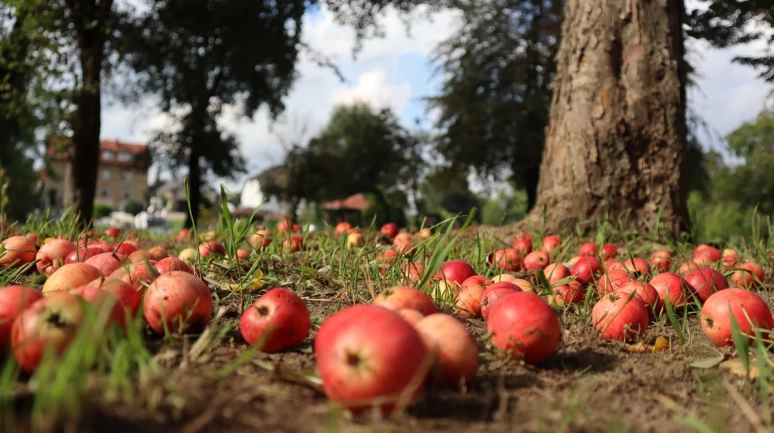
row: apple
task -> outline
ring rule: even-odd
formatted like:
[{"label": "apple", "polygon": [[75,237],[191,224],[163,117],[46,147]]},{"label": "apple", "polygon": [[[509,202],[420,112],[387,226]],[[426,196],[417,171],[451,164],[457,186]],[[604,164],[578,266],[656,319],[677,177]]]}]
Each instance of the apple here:
[{"label": "apple", "polygon": [[617,247],[613,244],[608,243],[601,246],[600,251],[600,257],[603,262],[614,259],[618,255]]},{"label": "apple", "polygon": [[159,261],[153,265],[155,269],[159,274],[163,274],[168,273],[174,271],[181,271],[186,272],[191,274],[195,274],[194,269],[181,259],[173,257],[168,257]]},{"label": "apple", "polygon": [[460,285],[467,279],[476,275],[476,272],[470,264],[462,260],[452,260],[454,261],[447,262],[442,265],[439,271],[436,275],[436,278],[448,282],[452,282]]},{"label": "apple", "polygon": [[283,249],[287,252],[294,253],[300,251],[303,247],[303,239],[298,236],[291,236],[284,240],[282,244]]},{"label": "apple", "polygon": [[633,280],[633,277],[629,273],[622,269],[613,269],[608,271],[607,273],[600,278],[597,288],[599,293],[602,295],[613,292],[628,282]]},{"label": "apple", "polygon": [[540,364],[556,352],[561,341],[562,331],[560,322],[553,309],[539,295],[523,292],[516,292],[498,303],[492,308],[487,321],[487,330],[493,333],[492,339],[495,345],[504,352],[509,353],[513,358],[521,359],[530,364]]},{"label": "apple", "polygon": [[45,282],[42,289],[43,294],[47,296],[55,292],[67,291],[74,288],[84,285],[105,275],[95,267],[85,263],[71,263],[63,266],[53,273]]},{"label": "apple", "polygon": [[267,230],[258,230],[250,237],[250,243],[254,249],[259,250],[265,249],[271,244],[272,240],[272,233]]},{"label": "apple", "polygon": [[382,275],[388,269],[395,263],[395,258],[398,257],[398,252],[392,249],[386,249],[377,257],[376,262],[379,271]]},{"label": "apple", "polygon": [[583,303],[585,299],[585,287],[578,281],[573,281],[568,284],[555,286],[551,288],[552,294],[548,296],[549,302],[553,305],[562,306],[568,304],[576,304]]},{"label": "apple", "polygon": [[694,260],[698,258],[703,256],[709,259],[711,263],[717,262],[721,259],[722,255],[721,251],[714,247],[707,245],[698,245],[694,251],[694,255],[693,256]]},{"label": "apple", "polygon": [[177,242],[178,241],[183,241],[187,239],[193,239],[193,232],[189,229],[183,228],[182,230],[181,228],[176,237]]},{"label": "apple", "polygon": [[438,312],[431,298],[425,293],[411,287],[403,286],[396,286],[381,292],[374,300],[373,304],[392,310],[407,309],[413,309],[418,311],[424,315],[428,315]]},{"label": "apple", "polygon": [[134,263],[132,264],[118,269],[111,274],[110,277],[119,279],[131,285],[133,288],[143,294],[147,288],[159,274],[153,266],[153,264],[147,263]]},{"label": "apple", "polygon": [[203,257],[207,257],[213,255],[226,256],[226,251],[225,247],[221,243],[214,241],[210,241],[200,244],[198,248],[199,255]]},{"label": "apple", "polygon": [[140,248],[129,241],[125,241],[114,245],[114,250],[115,252],[123,255],[128,256]]},{"label": "apple", "polygon": [[460,316],[469,318],[478,317],[481,315],[481,302],[486,289],[482,285],[470,284],[462,287],[458,293],[455,306],[455,310]]},{"label": "apple", "polygon": [[35,260],[38,251],[35,242],[23,236],[11,236],[3,241],[0,247],[0,268],[6,267],[17,268],[22,268]]},{"label": "apple", "polygon": [[651,256],[648,262],[651,267],[655,270],[664,272],[670,270],[672,263],[672,257],[670,253],[666,251],[655,251]]},{"label": "apple", "polygon": [[305,304],[293,291],[286,288],[273,288],[262,296],[246,309],[241,318],[239,326],[242,335],[249,344],[258,345],[261,351],[271,353],[287,350],[296,346],[305,340],[309,333],[311,322],[310,314]]},{"label": "apple", "polygon": [[415,310],[411,309],[401,309],[396,311],[401,317],[409,323],[416,328],[416,326],[425,316],[421,313]]},{"label": "apple", "polygon": [[581,257],[573,266],[571,270],[571,274],[576,277],[577,281],[584,285],[588,285],[592,282],[597,280],[602,273],[602,263],[595,257]]},{"label": "apple", "polygon": [[196,260],[198,253],[197,249],[191,248],[182,249],[178,255],[178,258],[189,264],[193,264]]},{"label": "apple", "polygon": [[556,235],[552,235],[544,237],[542,250],[550,254],[555,248],[561,244],[561,238]]},{"label": "apple", "polygon": [[629,272],[636,276],[641,276],[648,277],[651,271],[649,263],[645,260],[639,257],[635,257],[630,259],[626,259],[623,264],[625,269]]},{"label": "apple", "polygon": [[473,275],[462,282],[461,286],[464,287],[468,285],[476,285],[485,286],[492,283],[493,281],[484,276],[478,275]]},{"label": "apple", "polygon": [[341,310],[324,321],[315,337],[314,348],[318,371],[323,382],[323,390],[327,397],[345,409],[358,413],[373,407],[383,413],[390,413],[398,401],[413,398],[422,388],[430,363],[431,358],[421,337],[415,328],[393,311],[378,306],[360,304]]},{"label": "apple", "polygon": [[676,274],[668,272],[664,272],[654,277],[650,280],[650,284],[655,288],[658,293],[660,304],[665,310],[667,299],[674,310],[684,305],[690,295],[687,282],[680,276]]},{"label": "apple", "polygon": [[478,369],[478,347],[472,336],[463,324],[453,317],[446,314],[437,313],[425,317],[415,326],[422,338],[429,353],[433,354],[436,360],[435,365],[438,374],[446,383],[453,384],[467,383],[475,376]]},{"label": "apple", "polygon": [[289,232],[294,233],[301,232],[301,228],[299,224],[291,223],[288,219],[284,219],[278,223],[276,229],[277,233]]},{"label": "apple", "polygon": [[37,252],[36,257],[37,262],[36,266],[39,272],[43,274],[50,275],[54,273],[59,267],[64,265],[67,256],[76,249],[75,243],[65,240],[55,239],[45,243]]},{"label": "apple", "polygon": [[533,292],[535,292],[533,284],[529,281],[524,279],[516,279],[512,281],[510,281],[514,284],[519,287],[522,291],[535,293]]},{"label": "apple", "polygon": [[497,269],[508,271],[518,271],[522,269],[522,260],[520,254],[516,249],[509,248],[495,251],[488,256],[488,261],[489,265]]},{"label": "apple", "polygon": [[548,265],[543,271],[545,278],[549,281],[550,285],[554,285],[558,282],[571,276],[571,271],[565,265],[558,263],[554,263]]},{"label": "apple", "polygon": [[399,229],[397,225],[393,223],[386,223],[381,227],[380,232],[381,234],[390,239],[394,239],[398,234],[399,233]]},{"label": "apple", "polygon": [[740,269],[737,269],[732,275],[730,279],[733,284],[738,287],[749,288],[759,288],[764,280],[764,272],[762,268],[756,264],[751,262],[748,262],[741,265]]},{"label": "apple", "polygon": [[124,255],[112,252],[107,252],[103,253],[97,254],[85,260],[85,263],[93,266],[102,272],[103,275],[110,275],[122,266],[123,264],[128,262],[128,258]]},{"label": "apple", "polygon": [[539,251],[534,251],[528,254],[524,259],[524,268],[528,271],[535,271],[543,269],[549,265],[550,263],[549,253],[544,250]]},{"label": "apple", "polygon": [[692,271],[686,274],[684,278],[688,285],[689,291],[703,303],[715,292],[728,288],[728,282],[722,274],[711,268],[704,267]]},{"label": "apple", "polygon": [[189,273],[178,271],[174,271],[158,276],[148,288],[144,297],[144,315],[149,326],[158,334],[173,333],[183,333],[191,329],[202,327],[211,319],[213,305],[209,290],[203,281]]},{"label": "apple", "polygon": [[512,274],[505,273],[503,274],[497,275],[491,278],[491,280],[489,284],[493,283],[504,282],[508,282],[515,283],[515,281],[519,279],[519,278]]},{"label": "apple", "polygon": [[584,243],[580,248],[579,252],[579,256],[584,257],[584,256],[588,256],[595,257],[597,254],[598,250],[596,245],[592,243]]},{"label": "apple", "polygon": [[521,256],[525,256],[531,252],[532,252],[532,238],[528,233],[523,233],[518,235],[514,239],[513,244],[513,248],[517,250]]},{"label": "apple", "polygon": [[424,239],[428,239],[432,236],[432,232],[430,228],[423,228],[418,232],[416,236],[419,238]]},{"label": "apple", "polygon": [[344,222],[339,222],[335,227],[335,231],[337,235],[342,235],[349,232],[352,228],[352,225],[348,222],[346,222],[342,221]]},{"label": "apple", "polygon": [[734,346],[731,324],[731,317],[733,316],[742,334],[748,336],[751,340],[757,337],[768,340],[770,332],[774,324],[771,311],[765,301],[755,293],[739,288],[730,288],[711,295],[703,305],[700,316],[700,323],[705,334],[712,343],[719,347]]},{"label": "apple", "polygon": [[361,247],[365,244],[365,238],[358,232],[354,231],[350,231],[347,237],[346,244],[346,248],[349,249]]},{"label": "apple", "polygon": [[109,237],[118,238],[122,236],[122,234],[121,230],[116,227],[108,227],[105,231],[105,235]]},{"label": "apple", "polygon": [[43,295],[37,290],[28,287],[17,285],[6,286],[0,289],[0,358],[2,358],[10,347],[13,324],[18,316],[36,302],[43,299]]},{"label": "apple", "polygon": [[160,260],[169,257],[169,252],[166,248],[159,246],[154,246],[149,249],[148,252],[152,254],[158,260]]},{"label": "apple", "polygon": [[46,352],[50,351],[57,356],[61,356],[75,338],[85,316],[85,310],[81,300],[77,297],[65,292],[59,292],[33,303],[17,317],[13,325],[11,341],[14,357],[23,370],[30,374],[36,370],[43,359]]},{"label": "apple", "polygon": [[650,315],[652,315],[656,312],[660,311],[664,307],[661,305],[659,292],[650,283],[639,281],[630,281],[621,286],[615,293],[623,293],[621,294],[631,293],[635,294],[643,303],[648,310]]},{"label": "apple", "polygon": [[513,283],[503,282],[494,283],[486,288],[483,294],[480,302],[481,310],[481,314],[484,319],[487,320],[491,309],[496,305],[513,294],[522,291],[522,289]]},{"label": "apple", "polygon": [[420,282],[424,273],[424,268],[423,264],[414,262],[406,262],[401,267],[401,279],[406,282],[410,284],[416,283]]},{"label": "apple", "polygon": [[603,339],[631,342],[636,341],[640,335],[644,334],[648,326],[649,320],[648,310],[641,300],[632,292],[628,293],[617,291],[602,297],[594,306],[592,310],[592,321],[595,329]]},{"label": "apple", "polygon": [[107,317],[108,323],[114,323],[121,327],[125,326],[126,322],[137,315],[142,301],[142,295],[129,284],[123,281],[113,278],[99,278],[87,284],[71,290],[69,293],[79,295],[87,302],[99,308],[110,308],[109,316]]},{"label": "apple", "polygon": [[145,250],[136,250],[127,256],[130,261],[134,263],[142,263],[148,261],[156,261],[158,260],[154,255],[149,252]]}]

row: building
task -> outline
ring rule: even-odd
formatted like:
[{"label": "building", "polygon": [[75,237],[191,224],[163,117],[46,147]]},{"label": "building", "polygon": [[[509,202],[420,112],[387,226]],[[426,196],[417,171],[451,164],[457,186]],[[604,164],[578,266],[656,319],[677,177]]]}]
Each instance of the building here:
[{"label": "building", "polygon": [[[147,200],[148,184],[148,169],[151,163],[150,151],[146,145],[122,142],[117,140],[101,140],[95,204],[107,205],[116,210],[122,210],[128,202],[135,201],[145,204]],[[69,205],[69,185],[68,180],[72,174],[71,155],[65,140],[59,140],[49,145],[47,150],[50,172],[43,173],[44,200],[47,208],[60,208]]]},{"label": "building", "polygon": [[275,194],[267,193],[267,191],[275,191],[287,188],[289,172],[287,168],[278,166],[267,169],[245,181],[240,196],[240,207],[251,212],[257,207],[260,214],[265,215],[285,215],[289,207],[288,203]]},{"label": "building", "polygon": [[344,221],[349,222],[358,226],[362,224],[362,212],[372,207],[365,195],[359,193],[350,196],[344,199],[327,202],[320,204],[320,208],[326,213],[326,219],[330,224],[334,225]]},{"label": "building", "polygon": [[[189,210],[186,195],[186,190],[185,183],[188,177],[184,177],[175,178],[164,183],[156,189],[155,196],[162,198],[164,203],[163,210],[172,213],[183,213],[187,217]],[[201,195],[203,200],[207,200],[215,206],[220,206],[220,200],[218,192],[208,185],[203,181],[200,189]]]}]

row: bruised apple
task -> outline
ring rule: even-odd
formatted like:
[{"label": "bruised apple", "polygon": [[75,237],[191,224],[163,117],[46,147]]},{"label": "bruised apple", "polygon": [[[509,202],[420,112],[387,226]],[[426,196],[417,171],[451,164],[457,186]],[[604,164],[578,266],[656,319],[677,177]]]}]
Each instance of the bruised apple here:
[{"label": "bruised apple", "polygon": [[360,304],[341,310],[324,321],[315,337],[314,349],[318,370],[323,383],[323,390],[328,398],[343,408],[356,413],[373,408],[388,415],[398,402],[406,399],[410,402],[421,390],[432,360],[421,337],[414,327],[393,311],[374,305]]},{"label": "bruised apple", "polygon": [[759,296],[751,291],[739,288],[731,288],[711,294],[703,306],[700,317],[701,326],[705,334],[712,343],[719,347],[734,345],[732,336],[731,317],[735,320],[741,333],[752,339],[756,337],[767,338],[774,324],[771,311],[765,301]]},{"label": "bruised apple", "polygon": [[191,274],[179,271],[175,271],[158,276],[148,288],[144,298],[144,315],[151,329],[160,334],[171,333],[183,333],[191,329],[205,325],[211,318],[213,306],[209,290],[203,281]]},{"label": "bruised apple", "polygon": [[310,314],[305,304],[293,291],[286,288],[273,288],[262,296],[246,309],[241,318],[239,327],[242,335],[249,344],[258,345],[261,351],[269,353],[284,351],[300,344],[308,336],[311,324]]}]

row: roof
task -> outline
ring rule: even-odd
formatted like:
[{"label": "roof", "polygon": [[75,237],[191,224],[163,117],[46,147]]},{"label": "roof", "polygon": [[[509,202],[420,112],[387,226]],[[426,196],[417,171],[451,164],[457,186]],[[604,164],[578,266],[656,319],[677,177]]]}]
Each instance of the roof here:
[{"label": "roof", "polygon": [[361,210],[365,210],[372,207],[364,195],[359,193],[348,197],[342,200],[336,200],[320,204],[321,208],[329,210],[340,210],[344,209]]},{"label": "roof", "polygon": [[[142,144],[125,142],[117,140],[100,140],[100,165],[142,166],[147,167],[151,164],[150,152],[148,147]],[[69,150],[70,138],[60,137],[49,137],[49,145],[47,149],[48,158],[61,160],[70,158]],[[126,160],[121,154],[132,154],[132,158]]]}]

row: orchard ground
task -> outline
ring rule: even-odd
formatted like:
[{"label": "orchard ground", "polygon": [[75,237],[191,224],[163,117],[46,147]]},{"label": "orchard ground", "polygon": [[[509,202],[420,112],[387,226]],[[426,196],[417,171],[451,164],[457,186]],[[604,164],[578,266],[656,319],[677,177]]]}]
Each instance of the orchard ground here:
[{"label": "orchard ground", "polygon": [[[279,234],[268,248],[238,262],[199,257],[195,260],[214,296],[215,317],[203,332],[177,337],[159,337],[148,330],[141,316],[124,336],[108,333],[108,345],[84,339],[76,340],[62,360],[49,359],[31,378],[17,372],[12,361],[6,361],[0,373],[0,407],[4,431],[23,432],[49,428],[82,432],[218,432],[277,431],[297,432],[398,431],[436,432],[457,431],[560,432],[602,431],[621,432],[723,432],[768,431],[774,428],[774,366],[769,348],[755,344],[742,354],[734,348],[717,349],[707,339],[700,328],[696,308],[689,308],[671,319],[664,315],[654,318],[639,345],[601,340],[592,327],[590,313],[598,295],[592,284],[585,302],[557,309],[564,330],[559,351],[543,365],[531,366],[507,358],[490,343],[484,320],[459,318],[479,341],[480,366],[476,378],[461,388],[431,384],[408,409],[385,419],[373,413],[354,417],[337,409],[322,393],[311,342],[324,319],[347,305],[370,302],[380,291],[403,283],[399,263],[381,274],[374,259],[391,244],[375,230],[362,230],[367,240],[363,247],[347,248],[345,238],[331,229],[305,236],[303,250],[296,253],[283,252]],[[247,346],[236,327],[246,305],[272,287],[290,287],[304,300],[312,315],[311,337],[291,352],[267,355]],[[414,260],[425,263],[425,278],[414,286],[430,291],[434,287],[429,278],[444,261],[466,259],[480,275],[493,276],[504,272],[487,265],[488,253],[509,246],[509,239],[471,226],[455,235],[442,223],[429,239],[418,242]],[[615,243],[621,259],[631,255],[648,259],[653,251],[673,250],[673,270],[690,257],[695,246],[651,230],[630,230],[618,222],[601,222],[581,237],[577,228],[561,233],[562,243],[551,255],[552,262],[565,262],[577,255],[581,243]],[[770,306],[774,305],[771,241],[740,239],[728,245],[764,268],[767,277],[758,292]],[[250,246],[245,242],[255,229],[244,222],[224,218],[217,231],[199,235],[223,242],[230,253]],[[42,233],[74,239],[79,235],[69,222],[31,221],[13,228],[21,233]],[[171,256],[197,244],[192,240],[176,241],[139,233],[139,241],[145,250],[157,244],[168,248]],[[0,270],[2,286],[11,282],[41,287],[45,279],[33,272],[15,276],[10,270]],[[669,343],[665,351],[652,351],[657,337],[665,337]],[[440,300],[439,309],[454,315],[454,309]],[[534,229],[535,248],[545,234]],[[527,272],[515,273],[524,278],[532,278]]]}]

